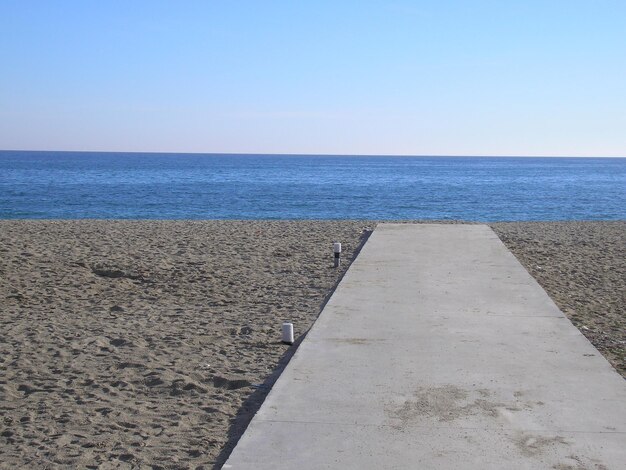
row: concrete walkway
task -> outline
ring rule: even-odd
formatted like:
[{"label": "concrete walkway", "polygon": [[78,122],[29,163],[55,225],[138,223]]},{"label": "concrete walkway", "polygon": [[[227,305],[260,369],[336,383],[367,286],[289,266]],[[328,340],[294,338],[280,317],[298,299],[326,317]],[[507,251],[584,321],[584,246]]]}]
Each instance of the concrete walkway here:
[{"label": "concrete walkway", "polygon": [[614,469],[626,469],[626,383],[571,323],[486,225],[417,225],[379,224],[266,400],[223,468],[242,469]]}]

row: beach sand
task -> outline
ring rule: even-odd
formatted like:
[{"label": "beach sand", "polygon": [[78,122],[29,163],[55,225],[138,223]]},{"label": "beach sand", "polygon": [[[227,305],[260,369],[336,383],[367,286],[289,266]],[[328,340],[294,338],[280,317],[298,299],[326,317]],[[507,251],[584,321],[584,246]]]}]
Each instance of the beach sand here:
[{"label": "beach sand", "polygon": [[[280,344],[281,322],[292,321],[298,337],[307,331],[363,241],[377,223],[367,221],[299,222],[245,221],[0,221],[0,468],[32,467],[155,468],[211,468],[222,463],[296,346]],[[495,231],[585,335],[625,374],[626,288],[626,222],[491,224]],[[332,268],[332,241],[342,241],[344,261],[340,269]]]},{"label": "beach sand", "polygon": [[622,376],[626,378],[626,221],[616,222],[548,222],[498,223],[490,225],[505,244],[574,324],[611,363]]}]

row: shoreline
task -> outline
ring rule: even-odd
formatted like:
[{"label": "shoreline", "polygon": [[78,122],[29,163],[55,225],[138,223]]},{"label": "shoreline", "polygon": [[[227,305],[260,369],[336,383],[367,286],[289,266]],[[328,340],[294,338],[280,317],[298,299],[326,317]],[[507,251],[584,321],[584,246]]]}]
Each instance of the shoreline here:
[{"label": "shoreline", "polygon": [[[83,466],[104,463],[162,465],[166,468],[219,467],[295,348],[280,344],[281,321],[293,321],[297,338],[309,329],[330,293],[377,221],[237,221],[85,220],[0,220],[0,323],[2,327],[0,385],[3,420],[0,441],[1,468],[50,465]],[[622,375],[626,377],[626,287],[626,221],[562,222],[498,222],[489,225],[568,317]],[[332,269],[332,241],[342,241],[342,268]]]}]

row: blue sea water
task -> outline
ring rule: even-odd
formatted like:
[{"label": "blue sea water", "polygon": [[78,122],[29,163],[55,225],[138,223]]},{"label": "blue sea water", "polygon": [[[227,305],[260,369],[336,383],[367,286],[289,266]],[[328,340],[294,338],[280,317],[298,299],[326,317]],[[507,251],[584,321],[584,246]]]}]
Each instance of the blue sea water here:
[{"label": "blue sea water", "polygon": [[158,154],[0,151],[0,219],[67,219],[90,218],[146,219],[454,219],[470,221],[545,220],[626,220],[626,158],[592,158],[405,157]]}]

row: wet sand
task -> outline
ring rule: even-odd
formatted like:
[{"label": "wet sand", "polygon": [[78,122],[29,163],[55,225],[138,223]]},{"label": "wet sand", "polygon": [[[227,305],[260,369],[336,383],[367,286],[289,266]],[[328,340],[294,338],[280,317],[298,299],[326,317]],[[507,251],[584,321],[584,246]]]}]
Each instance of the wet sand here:
[{"label": "wet sand", "polygon": [[[280,343],[280,326],[283,321],[293,321],[297,337],[309,330],[329,294],[376,223],[368,221],[296,222],[248,221],[0,221],[0,431],[0,468],[82,467],[119,468],[211,468],[222,463],[294,348]],[[624,375],[626,342],[626,222],[492,223],[494,230],[578,327]],[[342,241],[344,261],[340,269],[332,269],[332,241]]]}]

